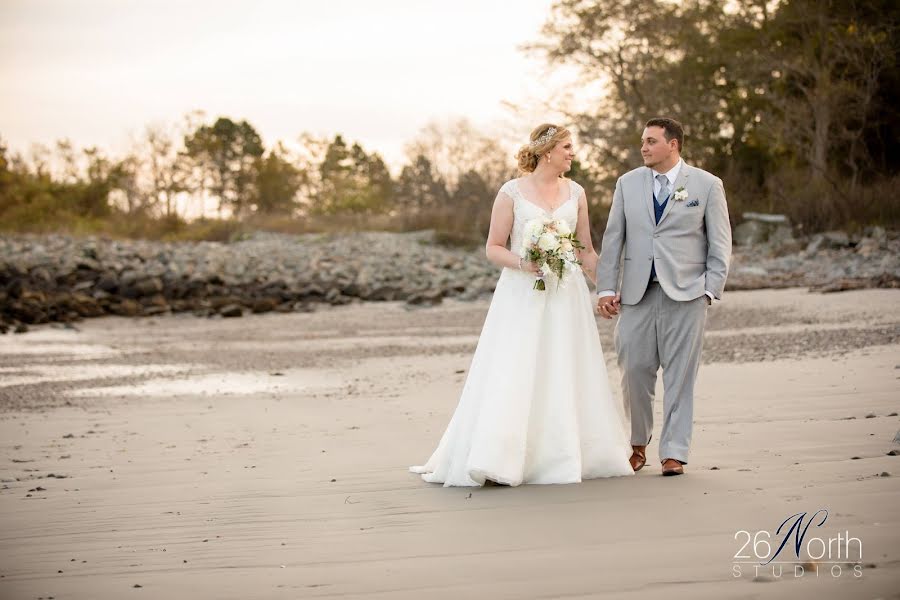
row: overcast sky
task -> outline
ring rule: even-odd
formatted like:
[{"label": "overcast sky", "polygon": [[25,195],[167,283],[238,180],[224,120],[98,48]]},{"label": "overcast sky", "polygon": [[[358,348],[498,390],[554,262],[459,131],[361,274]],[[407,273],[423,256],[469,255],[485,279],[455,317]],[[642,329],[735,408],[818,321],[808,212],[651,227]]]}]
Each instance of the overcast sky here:
[{"label": "overcast sky", "polygon": [[49,143],[66,136],[78,145],[97,145],[118,153],[127,147],[128,139],[152,121],[174,122],[190,110],[203,109],[211,116],[246,118],[259,130],[268,146],[278,139],[293,140],[303,131],[327,135],[339,133],[381,153],[395,165],[402,157],[403,144],[431,119],[463,115],[482,125],[512,118],[503,101],[522,103],[541,97],[543,64],[519,51],[520,44],[534,40],[549,11],[551,0],[239,0],[0,0],[0,137],[16,150],[25,150],[34,142]]}]

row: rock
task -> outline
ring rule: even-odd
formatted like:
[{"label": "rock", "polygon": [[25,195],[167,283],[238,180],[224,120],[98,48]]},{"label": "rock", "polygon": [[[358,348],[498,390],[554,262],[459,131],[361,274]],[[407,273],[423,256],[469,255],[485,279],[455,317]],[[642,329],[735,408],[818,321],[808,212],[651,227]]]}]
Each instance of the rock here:
[{"label": "rock", "polygon": [[388,284],[377,285],[371,289],[367,299],[375,301],[391,301],[397,299],[400,291],[398,287]]},{"label": "rock", "polygon": [[161,292],[163,289],[162,281],[157,277],[153,277],[144,279],[135,284],[134,289],[138,296],[149,296]]},{"label": "rock", "polygon": [[269,312],[275,309],[278,305],[274,299],[270,298],[259,298],[254,300],[251,307],[252,312],[256,314]]},{"label": "rock", "polygon": [[314,307],[310,302],[297,302],[292,305],[292,310],[295,312],[306,313],[310,313],[315,311]]},{"label": "rock", "polygon": [[36,267],[30,270],[29,274],[32,280],[40,284],[48,286],[54,284],[54,279],[48,270],[43,267]]},{"label": "rock", "polygon": [[233,296],[214,296],[209,299],[209,304],[214,310],[220,311],[224,308],[240,304],[240,298]]},{"label": "rock", "polygon": [[223,317],[228,318],[243,317],[243,311],[241,307],[234,304],[230,304],[219,309],[219,314]]},{"label": "rock", "polygon": [[825,239],[824,235],[820,234],[816,234],[811,240],[807,246],[805,252],[809,255],[814,255],[823,247],[825,243]]},{"label": "rock", "polygon": [[15,299],[20,298],[25,289],[25,283],[24,279],[18,277],[14,279],[7,285],[6,292],[9,298]]},{"label": "rock", "polygon": [[791,227],[787,226],[777,226],[771,232],[770,230],[768,238],[766,241],[771,244],[783,247],[794,242],[795,241]]},{"label": "rock", "polygon": [[840,278],[820,286],[815,286],[811,289],[823,293],[829,293],[864,289],[872,287],[868,281],[861,279]]},{"label": "rock", "polygon": [[736,269],[735,273],[742,275],[746,275],[764,277],[768,275],[768,271],[762,267],[754,266],[741,266]]},{"label": "rock", "polygon": [[77,314],[81,317],[95,317],[102,316],[105,311],[99,304],[95,298],[82,294],[73,294],[69,303]]},{"label": "rock", "polygon": [[168,308],[168,304],[165,297],[161,294],[157,294],[148,298],[144,298],[141,302],[146,306],[152,306]]},{"label": "rock", "polygon": [[883,227],[875,226],[867,231],[866,236],[881,244],[885,243],[887,240],[887,232]]},{"label": "rock", "polygon": [[289,302],[285,302],[276,306],[274,310],[280,313],[288,313],[294,311],[294,307],[293,303]]},{"label": "rock", "polygon": [[[132,316],[188,311],[207,317],[233,305],[257,312],[313,311],[319,303],[337,305],[357,300],[406,302],[408,306],[429,306],[451,297],[465,302],[492,293],[500,271],[486,260],[481,249],[442,246],[433,232],[281,235],[273,233],[253,233],[233,242],[168,243],[134,240],[77,239],[64,236],[0,236],[0,329],[49,322],[67,322],[101,314]],[[744,221],[764,232],[765,245],[735,246],[727,290],[807,286],[819,292],[869,288],[900,288],[900,235],[869,227],[859,239],[839,235],[819,234],[803,241],[806,251],[788,237],[790,224],[781,216],[748,213]]]},{"label": "rock", "polygon": [[856,245],[856,253],[865,258],[869,258],[880,250],[880,243],[870,238],[864,238]]},{"label": "rock", "polygon": [[841,231],[831,231],[823,234],[823,242],[827,247],[836,248],[847,248],[851,246],[851,242],[848,233]]},{"label": "rock", "polygon": [[142,313],[142,308],[140,304],[134,300],[130,299],[123,299],[121,302],[110,305],[110,312],[117,315],[124,316],[136,316]]},{"label": "rock", "polygon": [[108,273],[104,273],[97,281],[94,287],[97,289],[107,293],[114,293],[117,291],[119,284],[117,279],[114,274]]},{"label": "rock", "polygon": [[733,234],[733,240],[734,244],[742,246],[748,246],[761,243],[765,241],[765,229],[760,223],[752,221],[746,221],[734,227]]},{"label": "rock", "polygon": [[410,295],[407,300],[407,304],[411,305],[426,306],[432,306],[440,304],[442,302],[443,294],[443,290],[432,288],[421,292],[417,292]]},{"label": "rock", "polygon": [[122,272],[119,278],[119,286],[124,287],[131,287],[138,281],[141,276],[136,270],[129,269]]},{"label": "rock", "polygon": [[734,243],[740,246],[746,246],[765,243],[780,244],[793,241],[793,236],[789,220],[785,215],[746,212],[742,214],[743,222],[734,228],[733,235]]}]

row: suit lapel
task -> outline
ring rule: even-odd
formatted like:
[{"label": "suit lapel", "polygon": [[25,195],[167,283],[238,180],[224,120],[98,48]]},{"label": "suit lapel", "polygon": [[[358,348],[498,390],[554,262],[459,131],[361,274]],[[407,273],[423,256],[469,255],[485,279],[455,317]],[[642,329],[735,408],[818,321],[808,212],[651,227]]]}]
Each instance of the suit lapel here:
[{"label": "suit lapel", "polygon": [[642,191],[645,204],[647,208],[649,217],[652,225],[655,225],[655,213],[653,197],[653,179],[652,170],[645,166],[646,173],[642,181]]},{"label": "suit lapel", "polygon": [[670,194],[670,196],[659,222],[658,226],[662,224],[676,202],[674,198],[674,194],[679,188],[684,187],[686,188],[689,175],[690,166],[683,162],[677,178]]}]

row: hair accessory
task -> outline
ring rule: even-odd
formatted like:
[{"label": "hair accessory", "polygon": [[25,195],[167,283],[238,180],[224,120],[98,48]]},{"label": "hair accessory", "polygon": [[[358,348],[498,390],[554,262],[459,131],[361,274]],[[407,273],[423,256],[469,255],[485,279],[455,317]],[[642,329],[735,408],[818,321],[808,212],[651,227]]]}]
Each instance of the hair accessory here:
[{"label": "hair accessory", "polygon": [[529,144],[530,147],[535,147],[540,146],[550,141],[557,131],[557,127],[550,127],[547,131],[540,136]]}]

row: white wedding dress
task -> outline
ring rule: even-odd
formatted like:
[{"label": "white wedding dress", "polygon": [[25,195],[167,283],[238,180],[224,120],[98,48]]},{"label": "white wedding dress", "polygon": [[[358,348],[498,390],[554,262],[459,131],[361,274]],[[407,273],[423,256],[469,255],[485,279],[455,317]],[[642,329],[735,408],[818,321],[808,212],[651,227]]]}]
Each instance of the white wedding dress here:
[{"label": "white wedding dress", "polygon": [[[623,427],[624,415],[611,393],[593,309],[593,299],[581,270],[565,276],[560,288],[555,279],[546,278],[546,291],[532,290],[536,276],[528,272],[505,268],[501,272],[458,404],[436,450],[424,466],[409,467],[412,472],[421,473],[424,480],[449,486],[483,486],[486,479],[510,485],[575,483],[587,479],[634,474],[627,459],[632,451]],[[567,201],[551,213],[523,198],[516,179],[500,188],[515,202],[510,248],[516,253],[521,245],[525,222],[539,216],[565,220],[575,231],[581,186],[566,179],[570,192]]]}]

